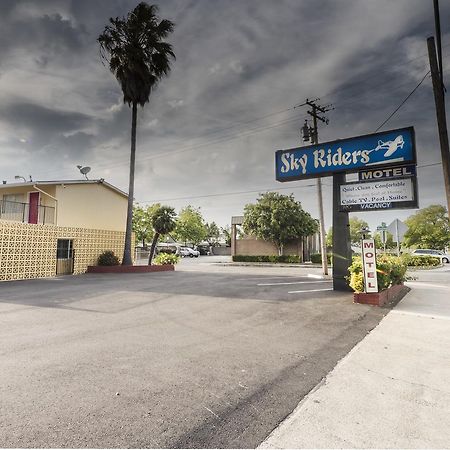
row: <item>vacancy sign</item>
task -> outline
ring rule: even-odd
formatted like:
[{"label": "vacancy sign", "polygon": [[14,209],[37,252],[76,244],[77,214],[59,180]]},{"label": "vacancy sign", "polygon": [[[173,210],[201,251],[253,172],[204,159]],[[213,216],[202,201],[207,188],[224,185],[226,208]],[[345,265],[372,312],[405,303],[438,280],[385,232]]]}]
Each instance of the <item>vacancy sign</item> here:
[{"label": "vacancy sign", "polygon": [[363,267],[364,281],[365,293],[377,293],[378,291],[377,275],[376,268],[376,257],[375,244],[373,239],[362,239],[362,257]]}]

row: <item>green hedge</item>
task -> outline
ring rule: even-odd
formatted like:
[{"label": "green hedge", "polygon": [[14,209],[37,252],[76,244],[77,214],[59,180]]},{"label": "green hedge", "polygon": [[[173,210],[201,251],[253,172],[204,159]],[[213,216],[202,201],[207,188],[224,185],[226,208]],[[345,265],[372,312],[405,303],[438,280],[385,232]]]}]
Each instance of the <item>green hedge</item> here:
[{"label": "green hedge", "polygon": [[300,257],[296,255],[284,255],[280,256],[272,255],[258,255],[254,256],[246,255],[236,255],[231,258],[235,262],[258,262],[281,263],[300,263],[301,261]]},{"label": "green hedge", "polygon": [[[317,264],[322,264],[322,260],[321,255],[320,253],[315,253],[310,255],[311,262]],[[332,255],[333,254],[329,253],[327,255],[327,261],[330,266],[332,262]]]},{"label": "green hedge", "polygon": [[440,259],[436,257],[430,256],[420,256],[414,255],[407,253],[401,254],[401,258],[407,266],[414,267],[435,267],[441,265]]}]

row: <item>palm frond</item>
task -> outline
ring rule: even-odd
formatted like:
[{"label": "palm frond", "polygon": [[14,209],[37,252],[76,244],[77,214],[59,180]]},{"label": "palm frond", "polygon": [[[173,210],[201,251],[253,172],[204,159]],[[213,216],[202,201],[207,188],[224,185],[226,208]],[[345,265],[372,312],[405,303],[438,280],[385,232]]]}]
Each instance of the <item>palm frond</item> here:
[{"label": "palm frond", "polygon": [[132,12],[125,18],[112,18],[98,39],[102,61],[108,63],[110,70],[115,76],[121,86],[125,103],[131,104],[135,102],[143,106],[148,101],[152,91],[160,80],[170,72],[170,60],[176,58],[171,44],[163,40],[173,31],[174,25],[169,19],[158,20],[158,6],[140,2]]}]

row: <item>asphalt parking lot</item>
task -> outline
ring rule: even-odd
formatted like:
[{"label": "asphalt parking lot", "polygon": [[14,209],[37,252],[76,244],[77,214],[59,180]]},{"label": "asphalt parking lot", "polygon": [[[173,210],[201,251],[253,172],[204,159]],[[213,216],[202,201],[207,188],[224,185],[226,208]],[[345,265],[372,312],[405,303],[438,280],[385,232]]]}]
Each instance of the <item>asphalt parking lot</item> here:
[{"label": "asphalt parking lot", "polygon": [[182,264],[176,272],[129,275],[86,275],[0,284],[0,447],[256,447],[295,408],[298,403],[368,331],[375,327],[387,311],[353,303],[350,294],[332,292],[330,280],[321,279],[316,270],[289,268],[232,267],[207,264],[200,260]]}]

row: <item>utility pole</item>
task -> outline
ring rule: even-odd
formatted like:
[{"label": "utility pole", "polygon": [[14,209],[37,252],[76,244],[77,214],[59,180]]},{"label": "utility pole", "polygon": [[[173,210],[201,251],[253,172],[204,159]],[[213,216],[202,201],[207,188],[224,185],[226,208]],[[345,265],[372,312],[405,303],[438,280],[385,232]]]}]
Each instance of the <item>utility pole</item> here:
[{"label": "utility pole", "polygon": [[441,87],[445,96],[445,88],[443,78],[443,68],[442,55],[441,34],[440,19],[439,4],[439,0],[433,0],[434,13],[435,21],[435,30],[436,38],[437,54],[438,66],[440,78]]},{"label": "utility pole", "polygon": [[441,81],[442,79],[442,73],[440,73],[438,66],[436,54],[435,42],[433,37],[429,37],[427,41],[429,58],[436,112],[439,136],[441,155],[443,168],[444,182],[447,201],[447,212],[450,218],[450,158],[449,141],[447,128],[444,95],[444,89]]},{"label": "utility pole", "polygon": [[[307,140],[311,139],[312,144],[318,144],[318,125],[317,121],[319,120],[326,124],[330,121],[325,117],[318,114],[320,113],[324,114],[333,109],[334,109],[331,104],[323,106],[316,105],[316,101],[320,99],[312,100],[308,100],[308,98],[304,104],[309,106],[313,109],[306,112],[313,117],[313,128],[308,127],[306,121],[303,130],[303,139]],[[326,239],[324,219],[322,186],[321,179],[319,176],[317,179],[317,188],[319,207],[320,233],[320,241],[323,275],[328,275],[328,266],[326,246]]]}]

